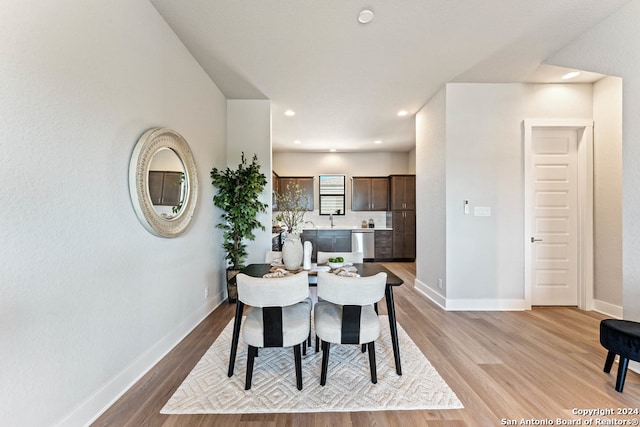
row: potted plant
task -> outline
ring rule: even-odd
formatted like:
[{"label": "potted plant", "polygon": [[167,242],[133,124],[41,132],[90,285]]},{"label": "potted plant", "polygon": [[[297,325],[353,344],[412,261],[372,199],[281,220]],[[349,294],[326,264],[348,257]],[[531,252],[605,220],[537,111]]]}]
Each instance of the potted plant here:
[{"label": "potted plant", "polygon": [[297,183],[288,183],[287,187],[283,192],[276,195],[277,205],[280,211],[275,218],[287,227],[287,236],[282,247],[282,259],[284,264],[287,269],[295,269],[301,265],[303,258],[303,247],[300,238],[303,228],[307,199],[302,190]]},{"label": "potted plant", "polygon": [[260,166],[257,159],[257,155],[254,154],[252,162],[248,165],[243,151],[238,169],[232,170],[228,167],[223,171],[216,168],[211,169],[212,186],[218,190],[213,199],[214,205],[222,210],[221,221],[216,227],[223,230],[225,257],[228,263],[227,268],[227,285],[230,304],[237,300],[237,289],[235,285],[235,276],[244,267],[243,263],[247,255],[245,239],[254,240],[253,230],[257,228],[265,231],[265,226],[257,220],[258,213],[265,212],[268,205],[261,202],[259,198],[267,183],[266,176],[260,172]]}]

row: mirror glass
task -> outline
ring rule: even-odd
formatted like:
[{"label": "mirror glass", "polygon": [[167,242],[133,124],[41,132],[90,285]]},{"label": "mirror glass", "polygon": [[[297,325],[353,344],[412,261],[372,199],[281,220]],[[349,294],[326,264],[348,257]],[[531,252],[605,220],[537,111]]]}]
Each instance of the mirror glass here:
[{"label": "mirror glass", "polygon": [[129,186],[132,203],[140,221],[149,232],[161,237],[176,237],[183,233],[191,222],[196,206],[198,185],[196,168],[192,152],[185,139],[175,131],[164,128],[153,128],[142,134],[135,147],[130,161],[129,176]]},{"label": "mirror glass", "polygon": [[173,219],[181,213],[187,192],[187,183],[185,179],[185,170],[184,165],[176,152],[168,148],[163,148],[153,154],[148,175],[148,186],[152,205],[155,212],[162,217],[168,219]]},{"label": "mirror glass", "polygon": [[345,215],[345,183],[346,179],[345,175],[319,175],[319,215]]}]

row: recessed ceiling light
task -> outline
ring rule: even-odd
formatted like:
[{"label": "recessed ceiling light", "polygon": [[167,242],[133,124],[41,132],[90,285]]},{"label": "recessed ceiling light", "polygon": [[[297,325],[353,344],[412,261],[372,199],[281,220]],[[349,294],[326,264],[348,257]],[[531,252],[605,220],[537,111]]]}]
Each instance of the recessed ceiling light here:
[{"label": "recessed ceiling light", "polygon": [[291,110],[286,110],[284,114],[287,116],[295,116],[296,113],[295,112]]},{"label": "recessed ceiling light", "polygon": [[380,140],[376,140],[375,139],[374,144],[382,144],[382,141]]},{"label": "recessed ceiling light", "polygon": [[358,21],[363,24],[367,24],[371,22],[373,20],[374,16],[374,12],[368,9],[364,9],[359,13],[358,17]]},{"label": "recessed ceiling light", "polygon": [[296,144],[301,144],[301,141],[299,140],[294,140],[293,143]]},{"label": "recessed ceiling light", "polygon": [[328,151],[332,152],[336,152],[336,149],[334,148],[332,148]]},{"label": "recessed ceiling light", "polygon": [[574,72],[570,72],[562,76],[562,79],[566,79],[565,80],[574,78],[581,74],[579,71],[572,71]]},{"label": "recessed ceiling light", "polygon": [[404,116],[408,115],[408,111],[404,110],[400,110],[397,114],[399,116]]}]

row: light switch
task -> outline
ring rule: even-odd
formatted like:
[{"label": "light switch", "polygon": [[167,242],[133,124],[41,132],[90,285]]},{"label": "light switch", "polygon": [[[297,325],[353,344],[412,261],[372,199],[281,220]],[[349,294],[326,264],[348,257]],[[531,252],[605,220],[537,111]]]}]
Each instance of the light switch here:
[{"label": "light switch", "polygon": [[474,207],[474,216],[491,216],[491,208],[489,207]]}]

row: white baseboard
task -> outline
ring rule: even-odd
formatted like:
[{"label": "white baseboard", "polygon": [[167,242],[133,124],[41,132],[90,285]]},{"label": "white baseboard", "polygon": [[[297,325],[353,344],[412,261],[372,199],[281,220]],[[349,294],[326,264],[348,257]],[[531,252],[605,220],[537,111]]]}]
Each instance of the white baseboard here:
[{"label": "white baseboard", "polygon": [[448,311],[522,311],[527,309],[524,299],[448,299],[424,283],[416,279],[413,287],[442,308]]},{"label": "white baseboard", "polygon": [[59,427],[67,427],[88,426],[93,422],[132,386],[165,356],[216,308],[225,301],[223,293],[216,298],[212,298],[194,313],[128,365],[124,370],[105,384],[64,418],[55,425]]},{"label": "white baseboard", "polygon": [[415,279],[414,286],[415,289],[424,295],[429,299],[442,308],[445,309],[446,305],[446,298],[433,290],[428,286],[424,283],[417,279]]},{"label": "white baseboard", "polygon": [[619,319],[623,319],[623,307],[615,305],[602,301],[598,300],[594,300],[593,310],[606,315]]}]

